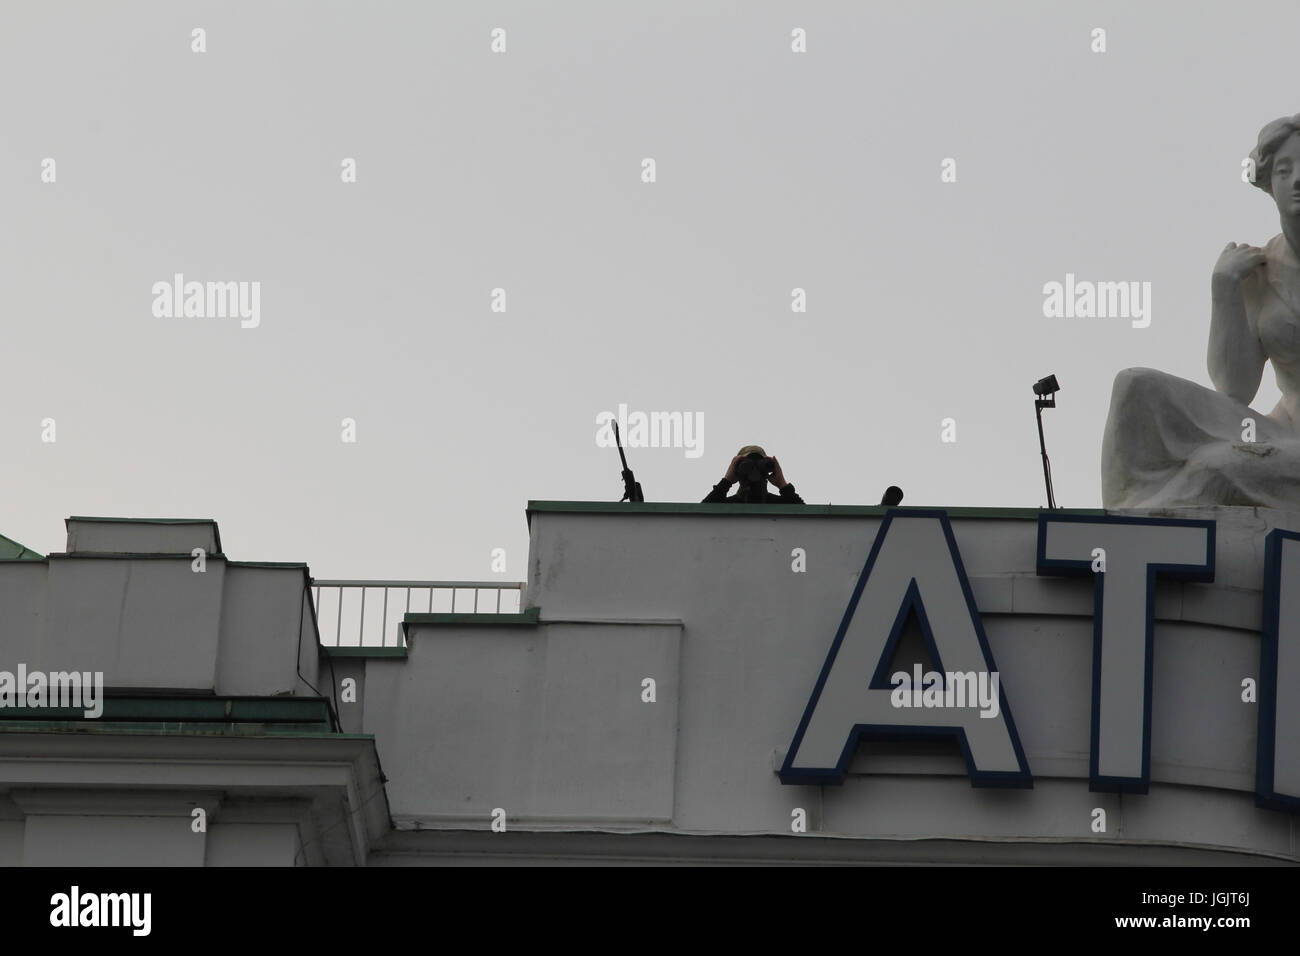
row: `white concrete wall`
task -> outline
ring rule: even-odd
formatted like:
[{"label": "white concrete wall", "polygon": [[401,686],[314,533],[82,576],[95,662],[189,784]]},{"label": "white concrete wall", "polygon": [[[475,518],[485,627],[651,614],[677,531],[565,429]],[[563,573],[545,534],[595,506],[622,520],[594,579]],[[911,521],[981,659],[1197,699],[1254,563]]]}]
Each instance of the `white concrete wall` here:
[{"label": "white concrete wall", "polygon": [[48,601],[47,595],[49,579],[47,563],[39,561],[0,561],[0,669],[14,671],[19,661],[33,665],[38,660],[45,633]]},{"label": "white concrete wall", "polygon": [[[881,521],[879,516],[533,513],[528,603],[541,608],[541,625],[413,625],[407,657],[336,662],[337,676],[359,676],[361,702],[341,708],[346,731],[374,734],[387,781],[385,806],[371,781],[333,782],[381,825],[387,805],[401,834],[370,862],[433,860],[450,845],[419,842],[432,833],[489,834],[493,809],[501,808],[515,833],[695,836],[789,835],[792,809],[808,813],[809,835],[894,843],[924,859],[932,840],[1122,844],[1139,856],[1147,846],[1234,851],[1297,860],[1293,817],[1254,806],[1256,708],[1239,700],[1241,679],[1258,675],[1263,536],[1273,525],[1300,529],[1300,517],[1235,508],[1180,515],[1218,519],[1217,580],[1210,584],[1163,584],[1157,589],[1150,794],[1121,796],[1088,791],[1092,589],[1089,581],[1036,575],[1036,521],[987,516],[952,518],[955,536],[1035,781],[1032,791],[972,788],[955,743],[862,743],[842,787],[784,786],[776,775]],[[257,694],[305,691],[296,671],[329,694],[329,669],[320,667],[300,568],[246,567],[211,558],[205,574],[193,574],[188,559],[72,556],[41,562],[0,562],[0,668],[105,670],[110,685]],[[142,862],[223,865],[353,859],[346,827],[303,843],[301,821],[251,796],[252,808],[216,816],[206,839],[189,840],[187,818],[144,804],[124,811],[74,805],[94,760],[33,771],[32,755],[17,749],[7,779],[61,791],[62,799],[18,795],[0,807],[0,863]],[[309,771],[277,767],[258,779],[303,800]],[[188,766],[184,741],[166,741],[177,771]],[[222,790],[241,778],[223,771],[202,778]],[[791,573],[791,549],[806,551],[807,573]],[[1089,829],[1096,807],[1108,811],[1107,833]],[[641,699],[646,678],[655,680],[655,702]]]},{"label": "white concrete wall", "polygon": [[237,566],[226,569],[221,614],[216,693],[223,695],[273,695],[287,693],[308,694],[312,692],[299,680],[298,674],[330,696],[330,688],[320,686],[318,673],[320,655],[302,569]]},{"label": "white concrete wall", "polygon": [[[544,628],[512,627],[429,628],[412,639],[406,660],[368,660],[364,696],[364,732],[376,734],[394,819],[427,823],[487,823],[494,809],[504,808],[508,820],[589,825],[599,822],[669,822],[673,815],[680,627],[670,624],[620,626],[555,624]],[[658,682],[656,703],[642,703],[642,680],[650,676]]]},{"label": "white concrete wall", "polygon": [[152,553],[189,554],[196,548],[201,548],[208,556],[219,552],[216,522],[205,520],[145,520],[81,518],[68,518],[67,523],[67,552],[72,553]]},{"label": "white concrete wall", "polygon": [[25,821],[21,819],[7,819],[0,822],[0,866],[6,867],[23,865],[23,847],[25,835]]},{"label": "white concrete wall", "polygon": [[71,867],[98,866],[203,866],[206,837],[189,831],[188,821],[180,817],[152,816],[42,814],[34,811],[26,817],[23,865]]},{"label": "white concrete wall", "polygon": [[[224,557],[207,557],[205,571],[195,572],[188,551],[165,550],[196,542],[214,544],[215,528],[207,524],[179,524],[71,522],[83,541],[76,554],[54,555],[44,561],[0,561],[0,669],[16,673],[19,663],[31,670],[102,671],[107,689],[203,692],[231,695],[311,694],[309,682],[328,696],[332,689],[321,684],[321,654],[303,567],[228,564]],[[110,549],[130,545],[152,549],[129,555],[96,552],[90,543]]]},{"label": "white concrete wall", "polygon": [[[542,610],[538,629],[415,626],[408,661],[368,661],[364,729],[376,735],[398,828],[433,825],[486,831],[492,807],[515,808],[520,830],[601,828],[637,816],[655,829],[684,834],[789,834],[792,809],[806,809],[812,834],[882,840],[930,837],[1170,844],[1297,858],[1291,816],[1254,806],[1256,707],[1240,700],[1241,679],[1258,675],[1263,535],[1273,525],[1300,528],[1300,516],[1222,508],[1186,516],[1218,518],[1217,580],[1213,584],[1169,583],[1158,586],[1153,695],[1151,792],[1125,796],[1089,792],[1092,582],[1036,575],[1036,521],[1004,518],[952,518],[954,533],[1035,781],[1032,791],[972,788],[956,744],[862,743],[843,787],[783,786],[775,773],[796,729],[881,520],[878,516],[533,513],[528,601]],[[659,705],[640,705],[635,692],[641,676],[659,674]],[[1106,834],[1091,831],[1092,811],[1100,806],[1109,814]],[[791,573],[791,549],[807,551],[807,573]],[[648,623],[680,619],[680,639],[671,627]],[[634,740],[637,724],[649,735],[641,747]]]},{"label": "white concrete wall", "polygon": [[[69,553],[38,561],[0,561],[0,671],[103,671],[106,689],[253,696],[312,693],[309,682],[330,696],[333,687],[321,683],[321,655],[303,567],[229,564],[216,550],[216,528],[210,523],[69,522]],[[45,735],[9,730],[0,735],[0,865],[85,866],[115,865],[250,866],[356,861],[350,819],[361,813],[353,801],[366,802],[367,829],[386,824],[385,805],[369,791],[380,783],[367,780],[365,797],[332,757],[295,768],[296,757],[269,758],[273,767],[254,770],[259,750],[231,763],[211,763],[205,754],[214,737],[118,736],[107,734]],[[207,832],[193,830],[191,812],[198,804],[214,811],[230,794],[243,795],[213,819]],[[189,800],[176,786],[197,778],[215,790]],[[53,757],[54,743],[83,747],[73,760]],[[205,571],[192,569],[191,546],[207,551]],[[330,829],[304,844],[303,829],[314,832],[317,817]],[[295,753],[294,741],[267,744]],[[106,791],[104,775],[120,774]],[[142,768],[157,776],[146,782]]]},{"label": "white concrete wall", "polygon": [[[329,663],[322,664],[319,675],[323,685],[328,685],[331,693],[336,685],[340,700],[338,714],[342,732],[350,734],[360,734],[365,732],[365,705],[366,701],[365,684],[368,669],[366,660],[359,658],[335,658],[332,663],[332,669]],[[346,701],[345,682],[348,678],[355,682],[355,700]],[[376,671],[383,671],[377,665]]]},{"label": "white concrete wall", "polygon": [[[190,558],[50,558],[45,630],[37,659],[25,661],[30,669],[104,672],[105,686],[125,688],[214,690],[216,682],[218,641],[225,569],[223,560],[208,561],[206,573],[192,573]],[[13,670],[16,661],[3,667]]]},{"label": "white concrete wall", "polygon": [[302,845],[298,825],[291,823],[218,823],[210,827],[207,834],[205,865],[213,867],[275,866],[284,867],[299,865]]}]

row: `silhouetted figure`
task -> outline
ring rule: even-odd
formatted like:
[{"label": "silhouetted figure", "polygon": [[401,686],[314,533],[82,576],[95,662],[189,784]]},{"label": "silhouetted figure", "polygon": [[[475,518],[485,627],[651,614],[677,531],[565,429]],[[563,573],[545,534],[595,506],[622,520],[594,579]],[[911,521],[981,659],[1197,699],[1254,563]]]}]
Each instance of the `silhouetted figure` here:
[{"label": "silhouetted figure", "polygon": [[[724,477],[711,491],[702,503],[769,503],[804,504],[803,500],[796,492],[793,485],[785,480],[780,464],[775,457],[769,457],[760,446],[750,445],[742,448],[731,461]],[[769,482],[779,490],[779,494],[773,494],[766,489]],[[727,492],[733,483],[740,485],[735,493],[729,496]]]}]

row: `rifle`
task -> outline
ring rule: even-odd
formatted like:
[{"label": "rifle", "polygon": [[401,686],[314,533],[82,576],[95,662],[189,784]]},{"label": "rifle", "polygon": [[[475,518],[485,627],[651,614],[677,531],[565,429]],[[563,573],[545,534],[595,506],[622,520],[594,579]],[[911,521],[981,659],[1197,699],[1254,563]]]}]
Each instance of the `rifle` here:
[{"label": "rifle", "polygon": [[635,480],[633,473],[628,466],[622,446],[617,422],[611,422],[615,436],[622,466],[622,477],[624,484],[624,493],[620,501],[639,502],[645,502],[640,483]]}]

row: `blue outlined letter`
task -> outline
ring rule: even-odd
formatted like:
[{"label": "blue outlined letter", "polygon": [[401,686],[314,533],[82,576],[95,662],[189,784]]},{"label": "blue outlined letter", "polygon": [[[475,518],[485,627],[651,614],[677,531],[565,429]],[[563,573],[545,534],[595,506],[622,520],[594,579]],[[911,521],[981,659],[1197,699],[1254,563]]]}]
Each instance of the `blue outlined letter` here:
[{"label": "blue outlined letter", "polygon": [[887,668],[910,612],[917,615],[933,664],[943,676],[945,693],[951,689],[951,675],[997,675],[996,669],[945,511],[910,509],[886,513],[781,769],[780,780],[787,784],[841,783],[860,737],[945,736],[957,738],[974,786],[1032,787],[1032,779],[1005,695],[996,679],[998,706],[994,714],[969,706],[897,707]]},{"label": "blue outlined letter", "polygon": [[1293,692],[1283,696],[1278,693],[1279,685],[1293,690],[1300,675],[1300,534],[1275,528],[1265,538],[1265,561],[1259,690],[1256,781],[1256,802],[1259,807],[1293,812],[1300,811],[1300,709],[1300,698]]},{"label": "blue outlined letter", "polygon": [[[1092,681],[1090,791],[1146,793],[1149,787],[1155,584],[1157,576],[1204,581],[1214,580],[1215,528],[1214,521],[1107,516],[1057,515],[1046,513],[1039,516],[1037,555],[1038,574],[1093,575],[1095,583]],[[1104,570],[1094,571],[1096,548],[1105,551]]]}]

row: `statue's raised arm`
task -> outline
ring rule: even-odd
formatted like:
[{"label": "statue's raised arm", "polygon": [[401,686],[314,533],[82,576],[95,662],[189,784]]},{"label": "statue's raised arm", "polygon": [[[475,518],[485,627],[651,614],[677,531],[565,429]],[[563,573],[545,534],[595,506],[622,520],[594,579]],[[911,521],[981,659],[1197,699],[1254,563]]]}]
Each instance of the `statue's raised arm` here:
[{"label": "statue's raised arm", "polygon": [[1220,256],[1214,268],[1211,283],[1211,324],[1208,345],[1208,369],[1211,380],[1217,390],[1243,403],[1253,400],[1259,388],[1266,359],[1255,325],[1255,316],[1248,313],[1244,284],[1264,262],[1263,249],[1245,244],[1229,243]]}]

